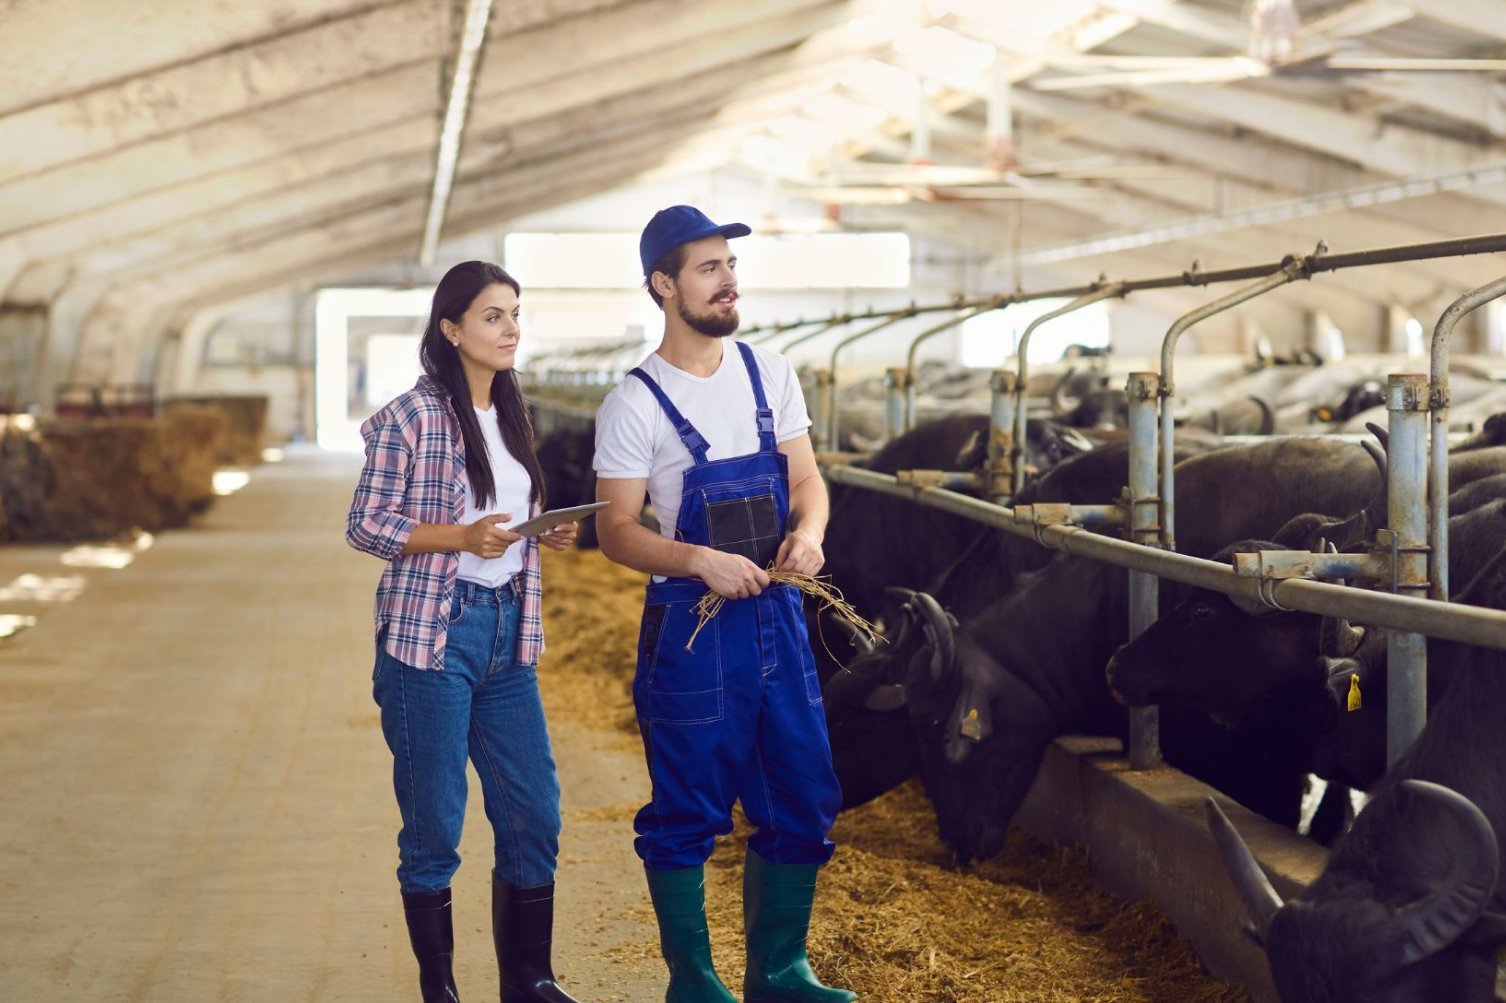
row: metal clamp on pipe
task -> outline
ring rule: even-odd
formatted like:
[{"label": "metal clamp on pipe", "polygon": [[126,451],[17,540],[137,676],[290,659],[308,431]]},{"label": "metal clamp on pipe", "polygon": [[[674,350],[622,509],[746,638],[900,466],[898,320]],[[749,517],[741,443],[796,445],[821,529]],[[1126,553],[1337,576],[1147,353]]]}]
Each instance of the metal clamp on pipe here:
[{"label": "metal clamp on pipe", "polygon": [[990,424],[986,463],[987,481],[985,489],[990,499],[1000,504],[1006,503],[1012,496],[1014,463],[1013,450],[1015,396],[1018,380],[1014,371],[1002,369],[994,371],[991,381],[991,401]]},{"label": "metal clamp on pipe", "polygon": [[978,491],[983,485],[984,476],[976,472],[960,471],[948,471],[924,469],[899,470],[895,475],[898,483],[919,489],[940,488],[952,490]]},{"label": "metal clamp on pipe", "polygon": [[1302,579],[1332,582],[1358,580],[1389,583],[1393,577],[1392,562],[1388,553],[1318,553],[1306,551],[1260,551],[1235,554],[1231,563],[1237,575],[1269,580]]},{"label": "metal clamp on pipe", "polygon": [[812,416],[812,428],[816,450],[840,450],[840,444],[837,440],[834,417],[831,412],[834,404],[834,375],[831,370],[817,367],[811,370],[811,378],[814,392],[812,400],[815,412]]},{"label": "metal clamp on pipe", "polygon": [[1128,510],[1118,505],[1076,505],[1065,503],[1041,503],[1013,507],[1013,519],[1016,524],[1034,526],[1036,542],[1049,547],[1043,535],[1045,529],[1052,526],[1071,527],[1115,526],[1124,528],[1128,523]]},{"label": "metal clamp on pipe", "polygon": [[1098,505],[1078,505],[1063,503],[1041,503],[1016,506],[1013,510],[1015,524],[1090,526],[1101,525],[1124,526],[1127,522],[1127,511],[1118,504]]},{"label": "metal clamp on pipe", "polygon": [[903,367],[887,367],[884,374],[885,405],[884,416],[884,427],[885,441],[891,440],[903,434],[905,430],[905,414],[908,390],[910,385],[910,373]]}]

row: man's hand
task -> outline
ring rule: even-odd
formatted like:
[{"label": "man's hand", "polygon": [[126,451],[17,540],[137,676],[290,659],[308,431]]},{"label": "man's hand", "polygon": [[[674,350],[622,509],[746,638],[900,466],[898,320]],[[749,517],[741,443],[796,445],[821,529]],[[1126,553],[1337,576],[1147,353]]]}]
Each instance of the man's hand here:
[{"label": "man's hand", "polygon": [[556,551],[563,551],[573,544],[577,536],[579,527],[578,523],[573,521],[556,526],[541,534],[537,538],[540,544]]},{"label": "man's hand", "polygon": [[727,599],[738,599],[757,595],[770,584],[769,576],[750,560],[740,555],[722,552],[707,548],[701,548],[697,555],[696,577],[701,578],[713,591]]},{"label": "man's hand", "polygon": [[788,533],[781,545],[775,560],[775,570],[811,576],[815,576],[824,565],[824,555],[821,544],[821,540],[816,534],[796,529]]},{"label": "man's hand", "polygon": [[464,527],[463,535],[464,545],[462,549],[484,559],[499,557],[514,543],[522,539],[521,535],[509,531],[498,524],[509,521],[513,518],[510,513],[501,513],[486,516]]}]

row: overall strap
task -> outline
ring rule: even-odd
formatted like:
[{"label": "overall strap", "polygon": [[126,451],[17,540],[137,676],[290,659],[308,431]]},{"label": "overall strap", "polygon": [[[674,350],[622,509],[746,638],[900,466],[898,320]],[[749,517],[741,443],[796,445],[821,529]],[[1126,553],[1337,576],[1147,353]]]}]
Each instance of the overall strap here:
[{"label": "overall strap", "polygon": [[641,368],[633,368],[629,375],[634,376],[641,380],[653,395],[670,421],[681,441],[691,454],[696,465],[706,464],[709,444],[701,434],[678,410],[655,380]]},{"label": "overall strap", "polygon": [[749,375],[755,399],[760,448],[762,452],[777,452],[777,445],[773,412],[768,406],[762,382],[752,349],[746,343],[736,342],[744,363]]}]

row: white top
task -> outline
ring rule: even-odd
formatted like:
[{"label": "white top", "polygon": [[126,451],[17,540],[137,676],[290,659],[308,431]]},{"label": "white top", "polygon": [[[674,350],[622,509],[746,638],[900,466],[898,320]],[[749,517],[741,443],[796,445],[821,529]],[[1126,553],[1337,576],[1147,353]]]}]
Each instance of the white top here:
[{"label": "white top", "polygon": [[[628,376],[606,396],[597,414],[594,468],[599,478],[646,479],[649,497],[664,536],[673,539],[683,488],[683,471],[695,462],[651,392],[637,377]],[[708,441],[707,459],[716,460],[759,451],[755,397],[741,354],[731,340],[723,340],[723,358],[715,374],[700,378],[674,367],[656,354],[650,354],[639,366],[658,383],[680,412]],[[751,345],[768,404],[774,413],[776,440],[783,443],[804,434],[811,424],[799,383],[789,358]]]},{"label": "white top", "polygon": [[[472,487],[467,483],[463,524],[468,525],[488,515],[510,512],[511,517],[500,525],[504,526],[526,520],[529,516],[531,483],[527,470],[508,451],[503,441],[494,408],[483,409],[472,405],[481,428],[494,481],[493,502],[485,509],[479,508]],[[460,553],[458,574],[460,578],[490,587],[498,587],[523,568],[523,541],[512,544],[500,557],[485,559],[466,551]]]}]

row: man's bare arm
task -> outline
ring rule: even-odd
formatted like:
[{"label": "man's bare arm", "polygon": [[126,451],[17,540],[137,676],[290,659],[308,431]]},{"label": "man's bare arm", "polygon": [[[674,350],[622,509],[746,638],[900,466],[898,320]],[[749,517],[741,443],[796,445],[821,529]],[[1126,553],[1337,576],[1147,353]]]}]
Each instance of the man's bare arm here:
[{"label": "man's bare arm", "polygon": [[775,560],[775,569],[815,576],[824,564],[822,545],[829,516],[829,500],[825,484],[816,461],[812,444],[808,434],[780,443],[779,450],[787,456],[790,488],[790,509],[787,533]]},{"label": "man's bare arm", "polygon": [[600,547],[608,559],[643,572],[671,577],[699,577],[713,590],[727,598],[741,598],[759,593],[769,582],[767,573],[743,557],[669,539],[642,525],[638,520],[646,492],[646,480],[642,478],[597,478],[597,500],[613,503],[595,516]]}]

